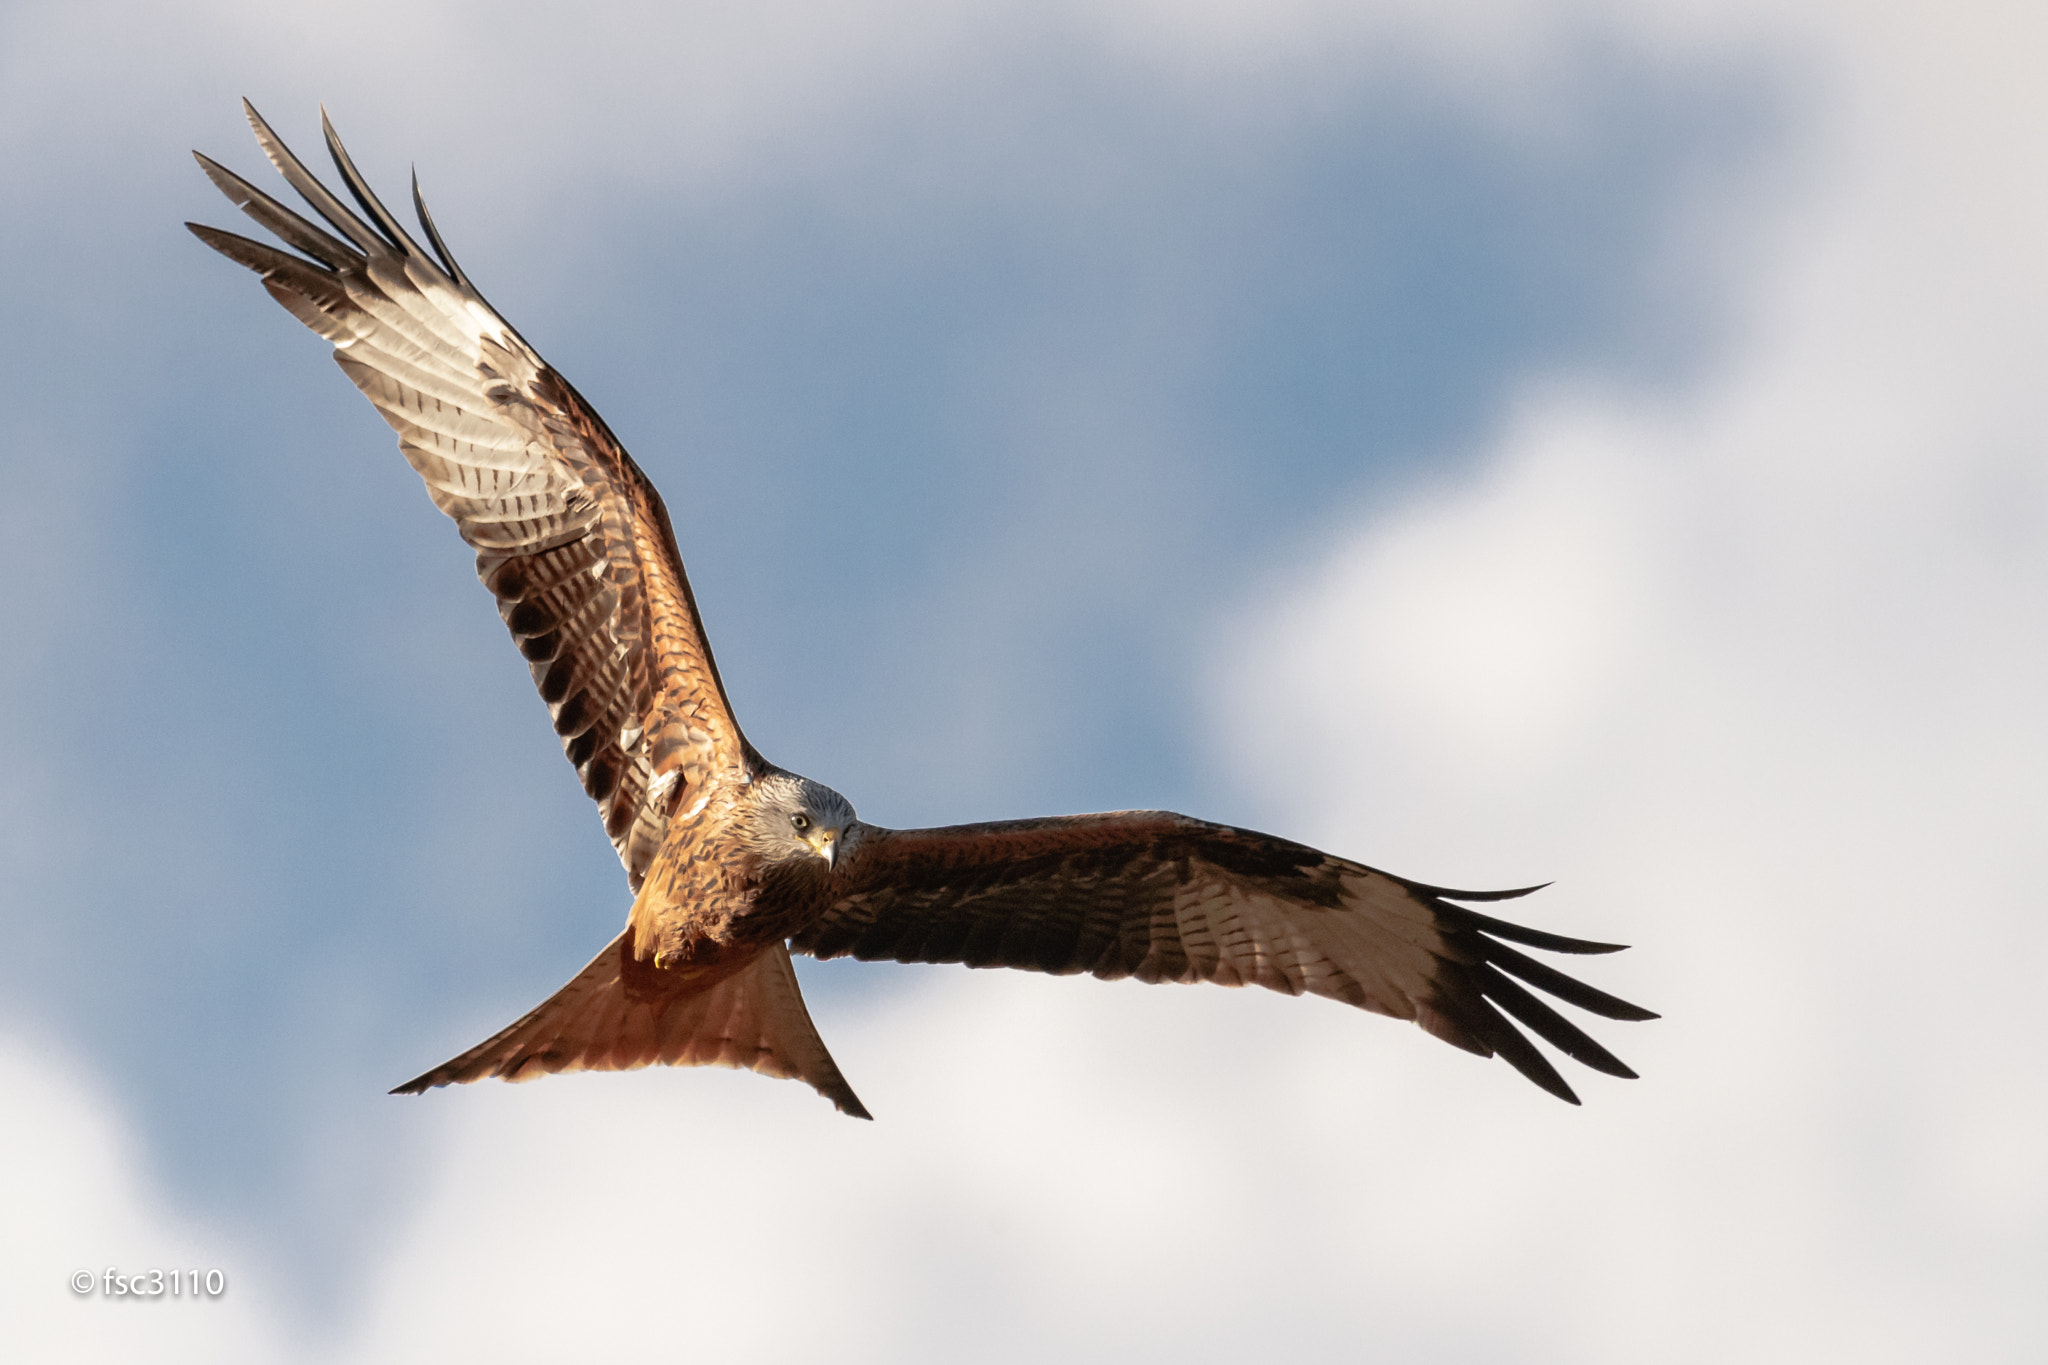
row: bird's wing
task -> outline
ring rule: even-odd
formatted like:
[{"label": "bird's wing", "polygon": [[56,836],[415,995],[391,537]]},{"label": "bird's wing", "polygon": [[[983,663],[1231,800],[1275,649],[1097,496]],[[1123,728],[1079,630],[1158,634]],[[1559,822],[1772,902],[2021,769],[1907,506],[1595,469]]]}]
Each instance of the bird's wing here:
[{"label": "bird's wing", "polygon": [[370,191],[322,114],[327,147],[364,217],[350,210],[316,180],[245,101],[258,140],[274,166],[339,237],[298,215],[206,157],[194,153],[207,175],[239,208],[301,255],[204,226],[187,224],[204,243],[261,275],[266,289],[296,317],[335,345],[335,359],[399,435],[400,449],[477,556],[477,569],[526,659],[567,753],[637,889],[674,808],[713,777],[751,757],[723,692],[663,504],[651,484],[595,412],[480,295],[446,249],[414,185],[414,202],[433,255],[422,249]]},{"label": "bird's wing", "polygon": [[817,956],[1004,967],[1115,979],[1257,985],[1291,994],[1314,993],[1419,1024],[1433,1035],[1484,1057],[1498,1053],[1541,1088],[1576,1104],[1576,1095],[1513,1020],[1595,1071],[1631,1078],[1633,1071],[1521,983],[1603,1017],[1636,1020],[1655,1016],[1529,958],[1509,942],[1566,953],[1604,953],[1618,948],[1518,927],[1451,902],[1508,899],[1525,891],[1479,893],[1424,886],[1281,839],[1163,812],[1125,812],[909,831],[866,828],[844,864],[842,894],[826,913],[791,940],[793,949]]}]

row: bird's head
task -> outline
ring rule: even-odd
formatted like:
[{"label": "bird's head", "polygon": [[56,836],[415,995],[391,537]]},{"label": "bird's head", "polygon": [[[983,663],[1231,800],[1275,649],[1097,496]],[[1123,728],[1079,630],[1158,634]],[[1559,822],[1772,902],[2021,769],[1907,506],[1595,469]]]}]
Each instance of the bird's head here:
[{"label": "bird's head", "polygon": [[813,857],[822,859],[827,871],[833,869],[856,836],[857,821],[851,803],[841,794],[815,781],[778,770],[753,782],[747,822],[749,840],[769,863],[791,865]]}]

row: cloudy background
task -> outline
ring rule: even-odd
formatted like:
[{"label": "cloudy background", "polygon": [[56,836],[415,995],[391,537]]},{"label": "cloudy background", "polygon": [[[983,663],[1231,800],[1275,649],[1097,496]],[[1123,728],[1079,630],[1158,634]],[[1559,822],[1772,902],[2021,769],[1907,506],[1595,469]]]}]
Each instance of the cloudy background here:
[{"label": "cloudy background", "polygon": [[[1701,3],[814,4],[145,6],[71,2],[0,9],[0,393],[7,407],[0,561],[10,592],[0,667],[0,1321],[27,1360],[561,1360],[621,1349],[730,1361],[1322,1356],[1456,1362],[2035,1360],[2048,1348],[2048,1031],[2036,1004],[2048,868],[2048,116],[2038,7]],[[1408,875],[1458,885],[1558,884],[1524,906],[1544,926],[1638,945],[1589,975],[1667,1019],[1598,1029],[1645,1079],[1575,1076],[1582,1110],[1407,1029],[1323,1002],[924,968],[802,964],[821,1031],[879,1122],[850,1124],[803,1087],[714,1070],[577,1077],[392,1100],[383,1091],[528,1009],[617,929],[624,883],[459,544],[320,343],[177,224],[236,219],[185,156],[196,145],[262,182],[240,94],[310,155],[322,99],[388,196],[416,162],[445,234],[492,299],[596,402],[666,493],[726,678],[752,739],[889,825],[1155,805],[1294,834]],[[109,1302],[65,1287],[73,1270],[221,1267],[221,1301]]]}]

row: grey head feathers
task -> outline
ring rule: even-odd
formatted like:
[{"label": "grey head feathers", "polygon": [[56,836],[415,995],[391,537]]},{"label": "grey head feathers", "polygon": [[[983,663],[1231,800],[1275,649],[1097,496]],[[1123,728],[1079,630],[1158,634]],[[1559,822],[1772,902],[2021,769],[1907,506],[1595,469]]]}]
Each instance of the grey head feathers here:
[{"label": "grey head feathers", "polygon": [[747,836],[757,852],[772,863],[821,857],[830,868],[837,860],[857,836],[858,824],[852,804],[840,793],[808,778],[776,768],[750,785]]}]

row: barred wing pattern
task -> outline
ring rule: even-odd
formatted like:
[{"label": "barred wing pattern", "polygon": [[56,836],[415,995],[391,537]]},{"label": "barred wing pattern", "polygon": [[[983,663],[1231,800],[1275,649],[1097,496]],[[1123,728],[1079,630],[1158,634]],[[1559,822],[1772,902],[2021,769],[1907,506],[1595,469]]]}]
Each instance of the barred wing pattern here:
[{"label": "barred wing pattern", "polygon": [[1164,812],[1122,812],[906,831],[866,827],[845,868],[844,894],[821,918],[792,939],[791,948],[817,956],[1004,967],[1114,979],[1259,985],[1292,995],[1310,992],[1415,1023],[1441,1039],[1482,1056],[1500,1055],[1550,1094],[1577,1104],[1572,1089],[1512,1019],[1577,1061],[1606,1074],[1633,1078],[1634,1072],[1521,983],[1608,1019],[1643,1020],[1655,1015],[1581,983],[1507,945],[1511,942],[1564,953],[1606,953],[1620,948],[1513,926],[1451,902],[1504,900],[1534,891],[1464,892],[1424,886],[1278,838]]},{"label": "barred wing pattern", "polygon": [[335,359],[399,435],[400,449],[477,556],[478,575],[494,594],[587,793],[595,800],[633,886],[638,889],[678,802],[750,754],[725,698],[663,505],[651,484],[587,403],[485,301],[447,251],[414,185],[415,208],[435,255],[423,251],[368,188],[322,113],[326,146],[368,223],[322,186],[244,101],[259,143],[282,176],[345,241],[318,227],[203,155],[194,154],[211,180],[245,213],[303,256],[198,224],[187,225],[203,242],[261,275],[266,288],[288,311],[335,345]]}]

